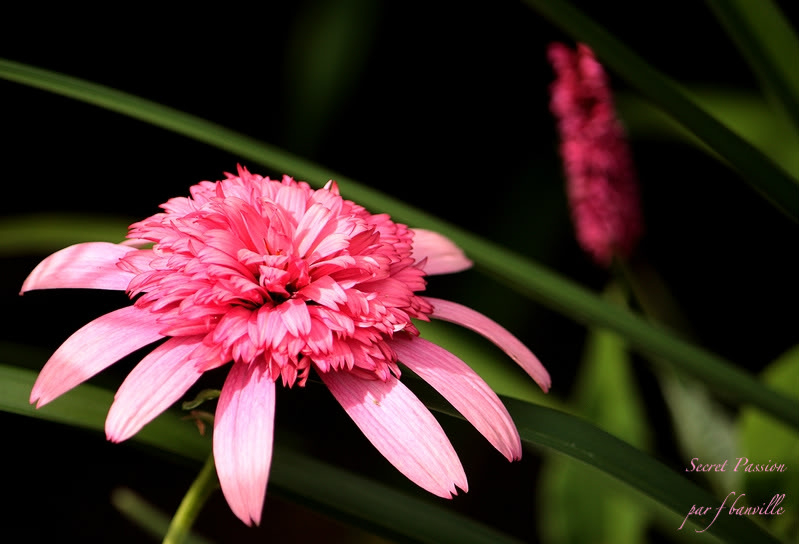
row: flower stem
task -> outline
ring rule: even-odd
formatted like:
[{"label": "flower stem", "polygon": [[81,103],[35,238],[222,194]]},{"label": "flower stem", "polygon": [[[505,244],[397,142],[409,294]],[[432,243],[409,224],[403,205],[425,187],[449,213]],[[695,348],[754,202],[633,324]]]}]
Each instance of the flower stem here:
[{"label": "flower stem", "polygon": [[210,454],[203,467],[184,497],[175,514],[168,528],[162,544],[182,544],[188,536],[192,526],[203,506],[213,491],[219,487],[213,456]]}]

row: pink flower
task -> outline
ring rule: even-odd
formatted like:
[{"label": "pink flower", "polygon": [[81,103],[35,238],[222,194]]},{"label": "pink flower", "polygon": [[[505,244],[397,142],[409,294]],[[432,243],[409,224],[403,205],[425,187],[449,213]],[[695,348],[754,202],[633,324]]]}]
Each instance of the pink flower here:
[{"label": "pink flower", "polygon": [[582,247],[599,264],[607,267],[615,256],[628,257],[634,249],[642,233],[642,223],[637,182],[630,152],[622,126],[616,117],[611,93],[605,72],[588,46],[579,43],[575,52],[561,43],[552,43],[548,49],[548,56],[556,74],[556,79],[551,86],[551,110],[557,118],[561,142],[560,148],[567,180],[567,192],[578,241]]},{"label": "pink flower", "polygon": [[213,452],[221,488],[233,512],[248,525],[260,521],[271,462],[276,383],[304,385],[312,368],[368,439],[401,472],[428,492],[448,498],[469,486],[457,455],[434,416],[400,380],[400,362],[433,386],[509,460],[520,458],[522,450],[517,429],[498,397],[478,375],[453,354],[421,337],[411,318],[447,320],[477,331],[504,349],[546,392],[551,384],[548,373],[532,353],[505,329],[481,314],[455,303],[416,295],[425,288],[425,274],[457,272],[472,265],[457,246],[439,234],[392,222],[387,214],[374,214],[341,197],[334,181],[318,191],[285,175],[280,182],[239,169],[238,175],[214,183],[205,181],[190,188],[191,197],[173,198],[161,206],[165,211],[132,225],[125,243],[81,243],[58,251],[41,262],[25,281],[21,291],[52,288],[85,288],[126,290],[135,303],[95,319],[68,338],[44,365],[30,396],[39,408],[137,349],[161,341],[129,374],[117,392],[106,421],[106,436],[115,443],[129,438],[185,394],[204,372],[232,362],[217,403],[213,437]]}]

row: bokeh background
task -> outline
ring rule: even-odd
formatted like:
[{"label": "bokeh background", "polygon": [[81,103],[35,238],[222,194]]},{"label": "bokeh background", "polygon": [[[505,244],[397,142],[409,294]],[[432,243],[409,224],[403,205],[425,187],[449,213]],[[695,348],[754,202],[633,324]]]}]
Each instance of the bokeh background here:
[{"label": "bokeh background", "polygon": [[[73,6],[4,16],[0,57],[84,78],[185,111],[281,148],[407,202],[535,260],[596,292],[608,285],[609,272],[594,265],[575,243],[564,191],[555,124],[548,107],[548,86],[554,76],[544,53],[549,42],[575,43],[522,2],[395,2],[376,0],[306,0],[265,3],[244,10],[232,6],[194,7],[173,15],[130,6],[98,11]],[[701,345],[757,373],[797,341],[795,311],[799,299],[796,225],[753,191],[734,171],[694,144],[664,129],[628,87],[610,72],[621,116],[627,127],[641,186],[646,232],[639,251],[656,270],[687,317],[691,332]],[[158,205],[202,180],[216,180],[235,168],[242,158],[148,124],[55,94],[0,80],[0,124],[4,135],[2,216],[73,213],[128,222],[156,213]],[[130,489],[171,514],[199,467],[131,443],[112,445],[96,433],[0,412],[7,506],[0,516],[4,535],[27,535],[24,541],[145,542],[152,540],[118,511],[110,500],[116,489]],[[708,7],[699,1],[667,3],[574,2],[659,69],[693,90],[729,97],[760,97],[757,81]],[[39,292],[18,296],[23,279],[45,253],[19,248],[2,253],[3,363],[38,366],[74,329],[127,301],[121,293]],[[554,396],[568,400],[578,378],[587,329],[548,307],[522,298],[477,268],[458,275],[430,278],[428,294],[465,303],[501,322],[530,346],[552,373]],[[545,453],[528,450],[521,462],[508,464],[469,426],[453,420],[447,426],[470,478],[471,490],[447,505],[529,543],[541,540],[539,517],[545,506],[536,491]],[[282,392],[278,407],[278,440],[301,437],[308,453],[415,492],[412,484],[395,475],[323,390]],[[219,493],[210,501],[196,530],[216,542],[384,542],[376,537],[319,514],[269,490],[262,527],[247,529],[230,513]],[[678,470],[689,460],[678,447],[662,391],[647,362],[636,357],[634,371],[655,456]],[[728,110],[775,140],[771,149],[799,168],[799,153],[781,148],[792,143],[733,103]],[[114,388],[136,361],[131,357],[94,380]],[[670,529],[654,527],[646,534],[650,542],[672,542]],[[283,174],[258,164],[246,164],[251,171],[274,176]],[[777,2],[796,24],[793,2]],[[601,501],[602,489],[585,489]]]}]

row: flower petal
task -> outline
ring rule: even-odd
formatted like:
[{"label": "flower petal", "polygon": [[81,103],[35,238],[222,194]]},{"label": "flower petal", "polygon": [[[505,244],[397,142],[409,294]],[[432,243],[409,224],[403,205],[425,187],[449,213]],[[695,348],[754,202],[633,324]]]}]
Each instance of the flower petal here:
[{"label": "flower petal", "polygon": [[548,372],[538,359],[521,341],[500,325],[484,315],[468,307],[449,301],[428,297],[422,297],[433,306],[433,312],[430,317],[448,321],[468,328],[480,334],[498,346],[523,368],[546,393],[549,389],[552,383]]},{"label": "flower petal", "polygon": [[85,288],[115,290],[125,290],[134,274],[117,267],[117,261],[128,253],[137,249],[128,246],[103,242],[90,242],[69,246],[52,254],[39,263],[24,281],[20,294],[36,289],[65,288]]},{"label": "flower petal", "polygon": [[465,256],[464,252],[448,238],[436,232],[423,229],[410,229],[413,233],[412,256],[415,261],[427,259],[423,267],[424,272],[428,275],[442,274],[460,272],[472,267],[473,262]]},{"label": "flower petal", "polygon": [[82,327],[74,333],[60,346],[43,367],[32,389],[30,403],[37,402],[37,409],[96,374],[125,356],[161,338],[158,331],[164,326],[156,322],[151,313],[131,305],[101,316]]},{"label": "flower petal", "polygon": [[389,343],[397,354],[400,361],[427,382],[458,410],[488,441],[510,461],[521,458],[522,450],[520,437],[517,429],[509,413],[496,394],[481,377],[459,358],[445,349],[420,337],[411,337],[397,336]]},{"label": "flower petal", "polygon": [[134,435],[145,425],[169,407],[191,387],[203,373],[207,360],[191,360],[190,355],[202,342],[203,336],[199,336],[171,338],[156,348],[149,354],[131,371],[118,390],[106,420],[105,428],[108,439],[114,442],[120,442]]},{"label": "flower petal", "polygon": [[439,423],[418,398],[403,384],[391,375],[387,381],[358,378],[345,371],[332,372],[318,372],[334,396],[372,444],[403,474],[419,486],[440,497],[450,498],[457,493],[456,486],[468,492],[467,479],[457,455]]},{"label": "flower petal", "polygon": [[275,383],[269,376],[266,364],[256,364],[234,363],[223,386],[216,410],[213,441],[213,450],[218,477],[222,491],[232,511],[247,525],[260,524],[272,456],[275,406]]}]

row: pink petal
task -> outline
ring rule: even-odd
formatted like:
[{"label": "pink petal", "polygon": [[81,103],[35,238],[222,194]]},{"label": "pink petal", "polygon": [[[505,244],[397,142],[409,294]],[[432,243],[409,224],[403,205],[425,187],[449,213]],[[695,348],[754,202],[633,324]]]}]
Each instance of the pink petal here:
[{"label": "pink petal", "polygon": [[37,402],[37,408],[41,407],[99,372],[125,356],[161,338],[158,332],[164,325],[158,323],[148,311],[139,309],[134,306],[128,306],[101,316],[84,326],[74,333],[60,346],[43,367],[32,389],[30,403]]},{"label": "pink petal", "polygon": [[322,305],[335,310],[338,309],[338,304],[346,301],[346,295],[340,285],[329,276],[322,276],[307,285],[298,291],[297,294],[314,301]]},{"label": "pink petal", "polygon": [[272,456],[275,404],[275,383],[269,377],[266,365],[256,364],[234,363],[226,379],[218,402],[214,427],[213,446],[216,468],[222,491],[232,511],[247,525],[260,524]]},{"label": "pink petal", "polygon": [[425,258],[427,259],[423,267],[424,272],[428,275],[442,274],[459,272],[470,268],[473,264],[471,260],[466,257],[462,250],[449,239],[439,233],[423,229],[411,229],[414,234],[413,239],[412,256],[415,261],[419,261]]},{"label": "pink petal", "polygon": [[502,349],[528,373],[545,393],[551,387],[551,379],[547,371],[534,354],[520,341],[503,327],[484,315],[470,308],[456,303],[435,298],[422,297],[433,306],[433,312],[430,317],[448,321],[468,328],[482,335]]},{"label": "pink petal", "polygon": [[290,299],[277,306],[273,311],[281,315],[285,327],[290,334],[296,337],[303,336],[309,333],[311,329],[311,320],[307,305],[302,301],[295,299]]},{"label": "pink petal", "polygon": [[520,436],[510,415],[494,391],[465,363],[457,357],[443,348],[420,337],[401,337],[397,336],[389,343],[397,354],[400,361],[427,382],[447,400],[499,451],[510,461],[520,459],[522,452]]},{"label": "pink petal", "polygon": [[105,426],[107,438],[114,442],[120,442],[132,436],[181,397],[200,377],[207,361],[190,359],[190,355],[202,342],[203,336],[171,338],[156,348],[149,354],[131,371],[118,390],[107,417]]},{"label": "pink petal", "polygon": [[449,498],[458,493],[455,486],[468,492],[467,479],[457,455],[439,423],[418,398],[398,380],[392,376],[386,381],[361,379],[343,371],[333,372],[319,372],[321,378],[344,409],[374,446],[403,474],[419,486],[440,497]]},{"label": "pink petal", "polygon": [[90,242],[69,246],[52,254],[39,263],[24,281],[20,294],[36,289],[65,288],[84,288],[118,290],[125,290],[134,274],[117,268],[118,260],[136,248],[104,242]]}]

